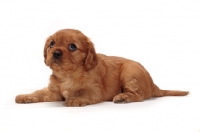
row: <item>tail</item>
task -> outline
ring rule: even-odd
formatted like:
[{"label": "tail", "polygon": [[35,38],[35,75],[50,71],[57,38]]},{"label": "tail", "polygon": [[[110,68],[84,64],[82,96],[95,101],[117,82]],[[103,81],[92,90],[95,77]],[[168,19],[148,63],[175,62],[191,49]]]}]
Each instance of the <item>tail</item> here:
[{"label": "tail", "polygon": [[175,90],[177,91],[173,90],[161,90],[162,96],[184,96],[189,94],[189,92],[187,91],[179,91]]},{"label": "tail", "polygon": [[189,92],[188,91],[184,91],[172,90],[163,90],[159,89],[155,84],[155,90],[154,97],[170,96],[184,96],[189,94]]}]

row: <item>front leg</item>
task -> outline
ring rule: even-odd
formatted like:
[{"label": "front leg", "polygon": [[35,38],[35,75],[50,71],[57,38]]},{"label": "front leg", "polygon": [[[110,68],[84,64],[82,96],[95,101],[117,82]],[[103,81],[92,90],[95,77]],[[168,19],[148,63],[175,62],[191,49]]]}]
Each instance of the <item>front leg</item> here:
[{"label": "front leg", "polygon": [[75,106],[73,107],[85,106],[89,104],[92,104],[83,99],[75,97],[71,97],[66,100],[65,101],[65,105],[68,106]]},{"label": "front leg", "polygon": [[102,95],[99,89],[92,89],[94,90],[86,89],[78,89],[80,90],[72,91],[68,90],[64,90],[62,93],[63,97],[65,97],[65,105],[68,106],[76,106],[74,107],[80,106],[84,106],[86,105],[98,103],[103,101],[102,99]]},{"label": "front leg", "polygon": [[38,90],[30,94],[26,94],[18,95],[16,96],[15,101],[17,103],[32,103],[43,102],[47,102],[62,101],[62,97],[61,94],[58,93],[50,90],[49,88],[44,88],[40,90]]}]

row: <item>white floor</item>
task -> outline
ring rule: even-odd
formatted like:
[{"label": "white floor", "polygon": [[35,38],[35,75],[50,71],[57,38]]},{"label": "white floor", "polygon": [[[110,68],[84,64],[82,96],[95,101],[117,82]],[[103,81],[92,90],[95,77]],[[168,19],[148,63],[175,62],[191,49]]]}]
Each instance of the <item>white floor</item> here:
[{"label": "white floor", "polygon": [[16,131],[23,132],[31,131],[35,132],[36,131],[40,132],[47,131],[71,131],[69,132],[78,131],[131,131],[144,132],[148,131],[161,132],[200,132],[200,115],[199,113],[200,109],[198,105],[199,103],[199,97],[191,95],[184,97],[167,97],[151,99],[146,101],[137,103],[121,104],[115,104],[111,102],[107,102],[89,106],[83,107],[65,107],[62,102],[47,103],[27,104],[15,104],[13,100],[3,100],[4,104],[1,113],[1,120],[0,131],[8,131],[12,132]]},{"label": "white floor", "polygon": [[[103,0],[99,1],[89,0],[86,2],[82,0],[38,1],[16,0],[1,0],[0,3],[0,104],[0,132],[43,132],[47,131],[58,132],[79,132],[101,131],[145,132],[200,132],[200,46],[200,1],[175,0],[171,1],[167,0],[158,1],[158,0],[145,1],[125,0],[127,1],[115,0]],[[43,58],[43,46],[47,37],[56,31],[65,28],[73,28],[81,30],[94,42],[97,52],[109,55],[121,56],[135,60],[143,64],[153,77],[154,81],[161,89],[182,90],[190,90],[190,95],[183,97],[169,97],[155,98],[138,103],[120,104],[115,104],[111,102],[106,102],[94,105],[83,107],[65,107],[62,102],[27,104],[16,104],[14,100],[16,95],[31,92],[41,88],[47,86],[49,76],[52,72],[44,65]]]}]

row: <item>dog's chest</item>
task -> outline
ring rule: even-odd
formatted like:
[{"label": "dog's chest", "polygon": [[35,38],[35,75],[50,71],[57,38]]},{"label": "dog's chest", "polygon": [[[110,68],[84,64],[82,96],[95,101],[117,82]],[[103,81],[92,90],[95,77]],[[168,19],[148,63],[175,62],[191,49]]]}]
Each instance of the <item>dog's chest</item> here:
[{"label": "dog's chest", "polygon": [[87,86],[87,88],[90,87],[91,84],[94,83],[94,80],[85,76],[78,77],[74,76],[69,76],[65,77],[65,80],[60,83],[60,90],[63,91],[67,91],[65,90],[70,91],[76,91],[80,89],[85,89]]},{"label": "dog's chest", "polygon": [[71,77],[66,77],[64,81],[60,83],[60,86],[61,90],[69,90],[75,87],[77,84],[75,79]]}]

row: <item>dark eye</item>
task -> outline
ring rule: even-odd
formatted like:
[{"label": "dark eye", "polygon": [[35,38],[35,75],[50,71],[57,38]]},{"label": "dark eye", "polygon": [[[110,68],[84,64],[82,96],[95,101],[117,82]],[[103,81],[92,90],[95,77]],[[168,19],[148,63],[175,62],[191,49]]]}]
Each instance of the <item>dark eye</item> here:
[{"label": "dark eye", "polygon": [[53,47],[55,43],[55,41],[51,41],[50,44],[50,48],[54,48]]},{"label": "dark eye", "polygon": [[75,44],[71,43],[70,45],[69,43],[69,48],[71,51],[75,51],[77,48]]}]

